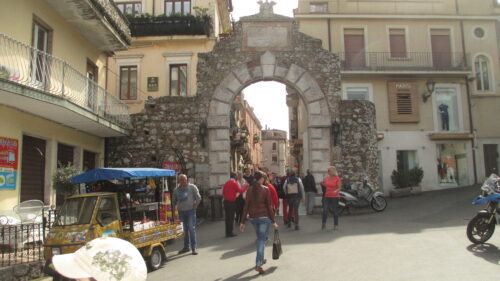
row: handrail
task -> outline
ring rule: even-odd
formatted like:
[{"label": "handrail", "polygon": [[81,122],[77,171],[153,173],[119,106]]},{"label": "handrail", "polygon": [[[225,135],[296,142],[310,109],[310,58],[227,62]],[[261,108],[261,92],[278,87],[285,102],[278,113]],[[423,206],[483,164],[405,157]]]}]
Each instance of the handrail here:
[{"label": "handrail", "polygon": [[11,38],[5,34],[0,34],[0,80],[4,79],[14,83],[20,84],[43,92],[52,95],[60,97],[93,113],[123,128],[130,128],[131,124],[128,106],[112,95],[108,91],[61,59]]},{"label": "handrail", "polygon": [[437,71],[469,71],[470,67],[464,58],[463,53],[453,52],[366,52],[340,52],[339,55],[342,70],[357,70],[388,71],[392,70]]}]

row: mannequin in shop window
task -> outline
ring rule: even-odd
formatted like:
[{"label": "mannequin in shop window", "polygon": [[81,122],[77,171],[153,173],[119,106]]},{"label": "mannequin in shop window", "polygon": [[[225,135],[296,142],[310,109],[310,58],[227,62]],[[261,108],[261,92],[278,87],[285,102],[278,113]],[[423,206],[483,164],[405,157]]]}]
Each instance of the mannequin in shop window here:
[{"label": "mannequin in shop window", "polygon": [[442,126],[442,130],[445,131],[449,131],[449,118],[448,105],[444,104],[442,104],[438,106],[438,107],[441,119]]}]

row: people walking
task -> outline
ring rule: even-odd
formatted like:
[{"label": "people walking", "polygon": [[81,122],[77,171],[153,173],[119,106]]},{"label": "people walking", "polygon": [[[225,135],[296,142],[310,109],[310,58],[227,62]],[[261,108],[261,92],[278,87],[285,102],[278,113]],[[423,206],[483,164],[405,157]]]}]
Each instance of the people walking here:
[{"label": "people walking", "polygon": [[179,251],[179,255],[187,252],[191,249],[193,256],[198,254],[196,250],[197,243],[195,227],[196,227],[196,209],[201,201],[201,197],[198,188],[194,184],[190,184],[186,175],[180,173],[178,178],[179,184],[173,193],[172,200],[173,204],[179,212],[179,217],[183,224],[184,236],[184,247]]},{"label": "people walking", "polygon": [[[245,203],[245,195],[243,194],[239,194],[236,200],[236,211],[235,222],[239,224],[241,222],[241,218],[243,211],[243,210]],[[253,174],[252,176],[249,168],[244,168],[243,171],[243,178],[246,183],[248,183],[248,186],[252,186],[254,179]]]},{"label": "people walking", "polygon": [[318,191],[316,186],[315,179],[310,170],[308,168],[307,173],[308,174],[304,177],[303,182],[305,192],[306,196],[306,207],[307,213],[308,215],[312,215],[314,206],[314,200]]},{"label": "people walking", "polygon": [[241,223],[240,226],[240,231],[244,233],[245,227],[245,223],[248,215],[250,221],[254,227],[257,235],[256,246],[256,263],[255,270],[262,274],[266,272],[262,267],[267,261],[264,257],[264,251],[270,225],[273,225],[274,229],[278,229],[278,226],[275,221],[275,215],[272,209],[272,204],[271,193],[267,187],[263,186],[264,180],[263,172],[257,172],[255,175],[255,182],[250,188],[247,193],[246,200]]},{"label": "people walking", "polygon": [[241,188],[237,180],[237,174],[233,172],[230,173],[230,178],[223,186],[223,192],[225,219],[225,237],[232,237],[236,236],[233,231],[233,224],[234,226],[233,220],[235,216],[236,208],[236,199],[238,194],[242,194],[247,190],[248,186]]},{"label": "people walking", "polygon": [[288,177],[284,183],[284,187],[286,195],[288,202],[289,209],[288,214],[288,221],[287,226],[291,228],[291,221],[293,217],[295,228],[295,230],[299,230],[299,215],[298,210],[300,202],[304,203],[304,188],[301,179],[297,177],[294,171],[290,169]]},{"label": "people walking", "polygon": [[273,209],[276,215],[277,210],[279,206],[279,200],[278,195],[276,189],[272,183],[271,182],[267,174],[264,173],[264,186],[268,187],[271,193],[272,202],[273,206]]},{"label": "people walking", "polygon": [[328,173],[325,177],[322,183],[325,187],[323,203],[322,225],[322,229],[326,228],[327,215],[331,209],[333,212],[334,226],[334,230],[338,230],[338,208],[340,197],[341,184],[342,184],[336,168],[335,166],[330,166],[328,169]]}]

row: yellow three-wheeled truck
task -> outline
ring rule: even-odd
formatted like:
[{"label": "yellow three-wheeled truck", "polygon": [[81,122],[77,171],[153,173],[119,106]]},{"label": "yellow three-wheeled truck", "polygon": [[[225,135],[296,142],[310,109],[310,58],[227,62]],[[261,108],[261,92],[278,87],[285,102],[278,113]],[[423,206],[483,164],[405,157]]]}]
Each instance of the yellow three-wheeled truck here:
[{"label": "yellow three-wheeled truck", "polygon": [[74,177],[71,181],[76,184],[85,184],[86,193],[68,197],[60,210],[53,227],[46,238],[44,255],[46,260],[45,273],[57,276],[50,261],[54,255],[71,253],[76,251],[86,243],[98,237],[107,236],[120,238],[129,241],[138,248],[147,262],[150,269],[155,270],[161,266],[166,257],[165,249],[168,241],[182,236],[183,228],[171,204],[167,181],[168,177],[175,181],[175,171],[162,169],[148,168],[102,168],[92,170]]}]

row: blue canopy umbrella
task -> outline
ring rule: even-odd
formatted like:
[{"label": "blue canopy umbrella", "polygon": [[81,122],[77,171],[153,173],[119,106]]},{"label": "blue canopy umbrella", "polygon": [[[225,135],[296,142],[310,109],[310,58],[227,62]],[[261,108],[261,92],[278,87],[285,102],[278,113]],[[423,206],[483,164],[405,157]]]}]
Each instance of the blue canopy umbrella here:
[{"label": "blue canopy umbrella", "polygon": [[173,170],[162,169],[156,168],[98,168],[91,170],[73,177],[72,182],[73,184],[77,184],[105,180],[127,178],[159,177],[173,176],[177,173]]}]

